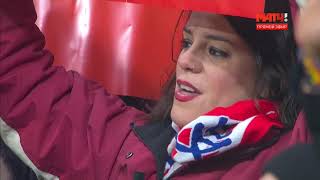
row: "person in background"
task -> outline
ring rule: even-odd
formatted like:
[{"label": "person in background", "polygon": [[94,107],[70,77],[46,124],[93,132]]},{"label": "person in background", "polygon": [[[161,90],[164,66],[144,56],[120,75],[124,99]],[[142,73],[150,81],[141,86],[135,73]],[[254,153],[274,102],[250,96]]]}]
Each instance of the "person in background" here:
[{"label": "person in background", "polygon": [[[256,21],[251,19],[200,12],[190,12],[183,31],[183,38],[174,76],[170,79],[159,103],[149,116],[136,109],[125,105],[118,97],[110,94],[95,82],[85,80],[82,76],[75,72],[52,66],[53,57],[51,53],[44,49],[44,37],[34,23],[36,19],[32,0],[17,0],[5,1],[1,0],[0,5],[0,134],[4,142],[34,173],[40,179],[89,179],[177,179],[221,179],[225,180],[238,179],[258,179],[265,164],[271,157],[298,142],[308,142],[307,132],[301,126],[301,117],[296,121],[300,108],[295,98],[289,94],[289,70],[297,61],[291,18],[288,31],[256,31]],[[265,12],[290,12],[289,1],[266,0]]]},{"label": "person in background", "polygon": [[312,144],[299,144],[294,146],[272,159],[265,167],[264,174],[261,178],[261,180],[293,180],[308,179],[313,180],[320,179],[319,169],[320,171],[320,114],[319,112],[320,102],[320,25],[318,22],[320,17],[320,0],[307,0],[301,8],[295,31],[296,38],[301,49],[302,62],[304,66],[304,73],[301,78],[300,85],[304,108],[305,115],[314,140]]}]

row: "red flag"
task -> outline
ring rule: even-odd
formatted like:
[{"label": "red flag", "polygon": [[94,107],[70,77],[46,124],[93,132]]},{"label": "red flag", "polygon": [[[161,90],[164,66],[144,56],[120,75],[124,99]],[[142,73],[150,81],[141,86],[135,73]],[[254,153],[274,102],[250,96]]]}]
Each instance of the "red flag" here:
[{"label": "red flag", "polygon": [[149,5],[159,6],[169,8],[174,8],[186,10],[201,11],[211,12],[213,13],[227,15],[237,16],[251,18],[255,19],[256,14],[263,13],[264,11],[265,0],[208,0],[111,0],[113,1],[117,1],[133,3],[137,3]]}]

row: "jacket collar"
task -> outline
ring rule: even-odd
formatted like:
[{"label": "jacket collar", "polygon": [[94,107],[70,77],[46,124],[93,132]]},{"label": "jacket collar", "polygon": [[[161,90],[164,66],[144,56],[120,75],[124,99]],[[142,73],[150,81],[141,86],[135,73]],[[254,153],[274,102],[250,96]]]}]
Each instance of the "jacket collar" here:
[{"label": "jacket collar", "polygon": [[133,126],[133,130],[134,132],[137,136],[148,148],[153,154],[155,158],[156,162],[157,170],[157,179],[162,179],[164,170],[165,163],[168,157],[167,147],[170,142],[175,135],[176,133],[174,129],[172,128],[171,124],[171,120],[165,120],[163,121],[156,121],[145,124],[147,125],[137,126]]},{"label": "jacket collar", "polygon": [[[157,180],[162,180],[163,179],[165,163],[168,158],[167,146],[171,142],[172,138],[176,135],[176,131],[172,128],[171,124],[172,122],[170,118],[169,120],[159,121],[152,121],[143,125],[139,125],[132,124],[132,128],[137,137],[141,140],[152,153],[156,161],[157,173]],[[228,160],[237,163],[235,162],[251,159],[256,155],[262,150],[275,144],[279,139],[281,135],[276,136],[271,140],[267,142],[264,142],[256,147],[248,148],[246,150],[236,153],[236,156],[233,156],[232,153],[227,155],[228,157],[224,156],[209,160],[213,160],[216,162],[220,161],[225,162]],[[284,134],[287,132],[285,131],[280,134]]]}]

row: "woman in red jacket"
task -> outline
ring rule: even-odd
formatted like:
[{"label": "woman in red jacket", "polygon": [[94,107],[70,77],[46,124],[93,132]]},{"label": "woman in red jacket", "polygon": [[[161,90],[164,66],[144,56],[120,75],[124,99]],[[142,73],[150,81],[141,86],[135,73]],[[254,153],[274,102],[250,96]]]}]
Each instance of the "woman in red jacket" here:
[{"label": "woman in red jacket", "polygon": [[[198,12],[193,12],[184,28],[182,47],[177,63],[175,76],[171,79],[159,104],[149,116],[131,107],[127,107],[118,97],[111,95],[95,82],[85,80],[75,72],[67,72],[62,67],[52,67],[53,56],[47,51],[43,50],[44,41],[43,36],[34,23],[36,18],[31,0],[13,0],[0,3],[0,133],[4,142],[35,174],[40,179],[147,179],[257,179],[265,162],[278,152],[299,141],[306,142],[308,137],[301,124],[295,123],[299,128],[292,130],[299,108],[293,97],[288,94],[288,71],[296,61],[291,18],[288,31],[256,31],[255,21],[249,19]],[[266,2],[266,12],[290,12],[288,2]]]}]

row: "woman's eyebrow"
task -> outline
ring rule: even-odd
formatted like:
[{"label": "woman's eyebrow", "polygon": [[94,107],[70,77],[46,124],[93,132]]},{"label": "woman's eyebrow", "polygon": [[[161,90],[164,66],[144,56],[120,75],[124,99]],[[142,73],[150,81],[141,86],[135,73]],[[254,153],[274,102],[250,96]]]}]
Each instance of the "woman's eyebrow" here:
[{"label": "woman's eyebrow", "polygon": [[184,27],[183,30],[184,32],[189,34],[192,35],[192,31],[186,27]]},{"label": "woman's eyebrow", "polygon": [[[228,39],[224,37],[219,35],[209,34],[210,35],[206,35],[205,38],[205,39],[218,41],[222,41],[227,43],[231,45],[232,47],[233,45],[232,41],[231,41]],[[191,30],[189,28],[185,27],[184,27],[183,31],[188,34],[192,35],[193,34]]]},{"label": "woman's eyebrow", "polygon": [[206,35],[205,38],[210,40],[221,41],[225,42],[231,45],[232,47],[233,45],[232,41],[231,41],[228,39],[222,36],[210,34],[211,35]]}]

